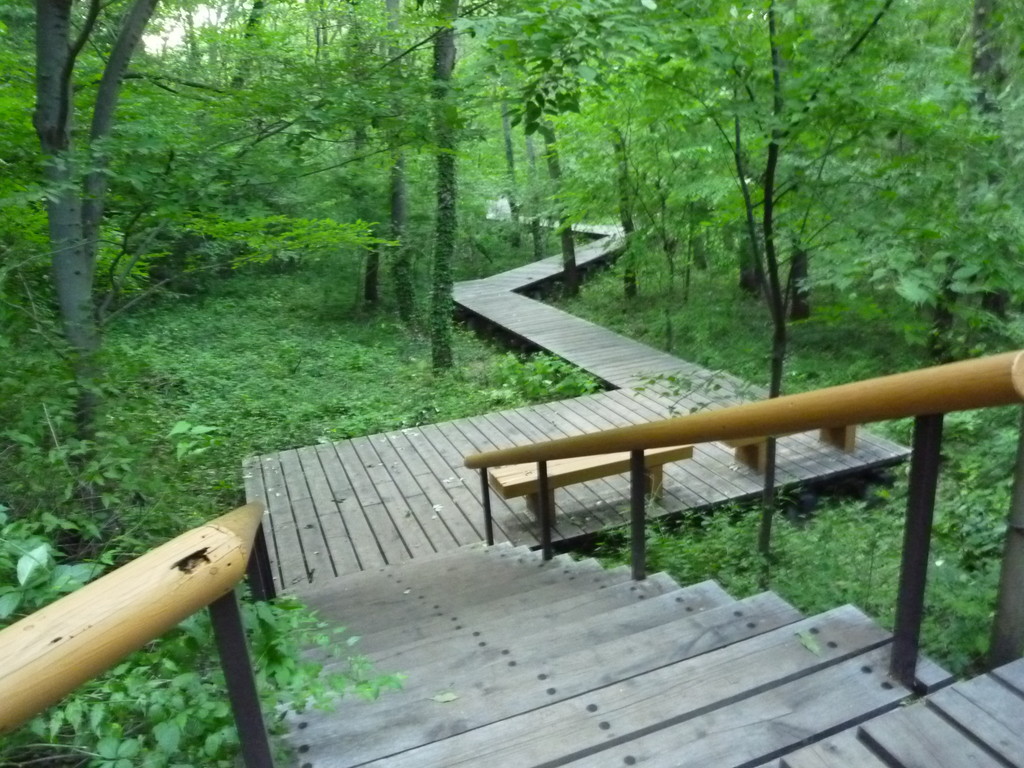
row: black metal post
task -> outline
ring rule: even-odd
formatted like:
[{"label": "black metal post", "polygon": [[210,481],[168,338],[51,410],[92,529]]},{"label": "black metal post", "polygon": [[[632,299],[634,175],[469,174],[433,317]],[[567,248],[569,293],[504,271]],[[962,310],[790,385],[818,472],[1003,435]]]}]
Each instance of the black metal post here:
[{"label": "black metal post", "polygon": [[630,476],[631,488],[630,492],[631,506],[631,566],[633,579],[637,581],[646,579],[646,548],[645,544],[646,490],[646,470],[643,450],[632,450],[630,456]]},{"label": "black metal post", "polygon": [[547,470],[547,462],[538,462],[538,500],[542,555],[544,560],[550,560],[553,556],[551,533],[553,514],[550,489]]},{"label": "black metal post", "polygon": [[487,468],[482,468],[480,471],[482,502],[483,506],[486,543],[491,547],[494,543],[493,524],[490,491],[487,474]]},{"label": "black metal post", "polygon": [[901,572],[897,600],[890,674],[908,688],[916,689],[916,668],[928,566],[931,532],[940,460],[943,414],[917,416],[915,424],[909,483],[908,504],[902,555]]},{"label": "black metal post", "polygon": [[253,599],[260,601],[267,601],[276,598],[276,589],[273,579],[273,573],[263,524],[261,523],[256,532],[253,543],[253,548],[247,566],[247,578]]},{"label": "black metal post", "polygon": [[258,695],[237,598],[233,590],[209,605],[209,609],[219,656],[225,676],[229,697],[238,733],[244,764],[248,768],[273,768],[273,758]]}]

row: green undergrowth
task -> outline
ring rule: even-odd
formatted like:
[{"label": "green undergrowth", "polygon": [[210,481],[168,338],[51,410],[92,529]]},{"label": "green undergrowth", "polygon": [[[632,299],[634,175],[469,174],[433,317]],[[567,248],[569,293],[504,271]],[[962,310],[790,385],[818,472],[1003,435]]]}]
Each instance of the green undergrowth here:
[{"label": "green undergrowth", "polygon": [[[926,654],[959,675],[978,670],[988,643],[1005,528],[1020,409],[1002,408],[947,415],[945,419],[942,471],[935,515],[923,641]],[[895,485],[873,489],[870,501],[855,501],[819,488],[811,493],[813,511],[792,523],[786,515],[801,507],[801,499],[782,500],[773,536],[769,587],[806,613],[816,613],[850,601],[889,628],[892,624],[906,495],[906,465],[895,471]],[[725,371],[761,386],[767,385],[770,321],[762,304],[737,290],[733,272],[695,271],[687,302],[679,288],[670,292],[656,273],[641,276],[641,298],[627,304],[622,297],[621,276],[612,268],[587,285],[579,298],[564,304],[571,311],[710,369]],[[921,321],[912,306],[864,292],[849,300],[822,290],[813,294],[812,319],[793,324],[783,392],[792,393],[928,366]],[[658,527],[649,534],[651,568],[668,570],[683,584],[714,578],[737,598],[758,592],[763,563],[756,550],[760,510],[721,509],[675,525]],[[911,420],[873,424],[872,431],[906,444],[912,439]],[[610,534],[601,551],[617,563],[629,555],[621,533]],[[971,351],[978,353],[1012,348],[1012,341],[990,338]],[[649,385],[667,392],[686,392],[686,381],[663,379]]]}]

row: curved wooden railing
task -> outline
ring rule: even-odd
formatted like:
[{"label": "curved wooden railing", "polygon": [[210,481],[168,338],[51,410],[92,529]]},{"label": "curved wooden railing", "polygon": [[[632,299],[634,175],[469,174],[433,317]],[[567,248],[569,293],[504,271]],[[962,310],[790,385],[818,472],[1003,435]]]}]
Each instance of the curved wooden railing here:
[{"label": "curved wooden railing", "polygon": [[114,666],[127,655],[160,636],[187,617],[209,606],[246,763],[249,768],[272,765],[234,589],[248,571],[255,595],[264,599],[274,596],[262,530],[263,505],[249,504],[186,532],[0,631],[0,734],[11,731],[88,680]]},{"label": "curved wooden railing", "polygon": [[[891,673],[909,687],[916,687],[915,672],[928,562],[929,544],[939,466],[943,415],[951,412],[1024,403],[1024,350],[975,359],[783,397],[588,434],[469,455],[464,460],[467,467],[480,470],[488,543],[494,543],[487,467],[537,462],[542,550],[550,558],[552,516],[546,467],[548,461],[629,451],[631,455],[631,528],[633,571],[635,578],[645,577],[644,450],[655,448],[750,438],[766,438],[818,429],[830,429],[914,416],[915,426],[902,564],[893,640]],[[999,664],[1019,657],[1024,647],[1024,496],[1024,438],[1022,434],[1018,466],[989,662]]]}]

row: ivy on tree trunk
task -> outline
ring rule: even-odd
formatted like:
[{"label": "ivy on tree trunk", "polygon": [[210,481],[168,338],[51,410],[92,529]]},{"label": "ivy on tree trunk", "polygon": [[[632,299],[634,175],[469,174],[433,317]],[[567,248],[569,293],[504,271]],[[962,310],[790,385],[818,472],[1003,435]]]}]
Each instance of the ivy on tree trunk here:
[{"label": "ivy on tree trunk", "polygon": [[447,23],[435,36],[434,50],[436,169],[436,214],[430,321],[430,334],[433,369],[439,370],[451,367],[453,362],[452,339],[452,264],[457,229],[456,208],[457,201],[456,142],[457,107],[451,95],[451,80],[456,56],[455,33],[452,26],[458,14],[458,0],[441,0],[441,16]]}]

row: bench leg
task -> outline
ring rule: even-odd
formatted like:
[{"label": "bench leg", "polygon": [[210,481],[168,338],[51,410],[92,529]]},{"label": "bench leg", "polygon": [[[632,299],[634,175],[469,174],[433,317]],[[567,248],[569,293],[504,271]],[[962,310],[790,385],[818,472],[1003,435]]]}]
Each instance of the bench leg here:
[{"label": "bench leg", "polygon": [[645,468],[645,496],[649,499],[660,500],[663,488],[663,465],[656,465]]},{"label": "bench leg", "polygon": [[762,474],[765,472],[767,463],[767,441],[761,441],[755,443],[739,446],[734,449],[734,454],[737,461],[753,469]]},{"label": "bench leg", "polygon": [[820,430],[819,437],[821,441],[831,445],[847,453],[853,452],[856,448],[856,424],[843,427],[825,428]]},{"label": "bench leg", "polygon": [[[539,493],[526,494],[526,504],[528,510],[533,516],[539,526],[541,523],[541,511]],[[554,488],[549,491],[548,497],[549,508],[553,517],[554,511]]]}]

